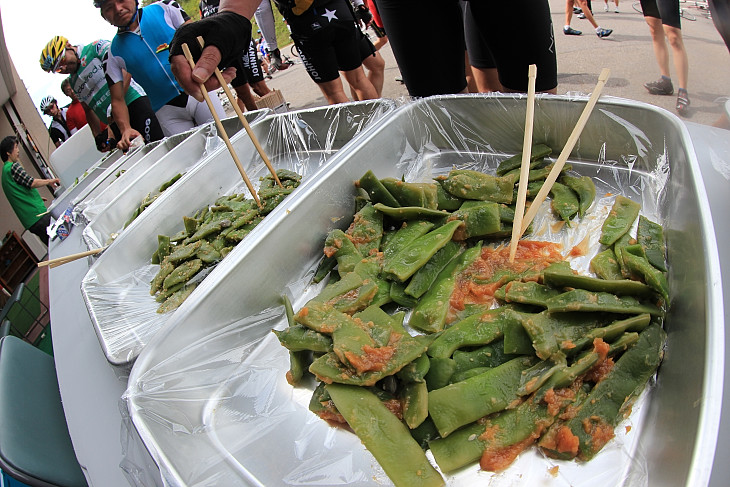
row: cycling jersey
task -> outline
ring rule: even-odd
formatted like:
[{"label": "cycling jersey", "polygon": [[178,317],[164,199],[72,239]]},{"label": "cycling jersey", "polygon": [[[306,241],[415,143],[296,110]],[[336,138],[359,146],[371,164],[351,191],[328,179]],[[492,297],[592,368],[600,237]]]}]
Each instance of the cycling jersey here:
[{"label": "cycling jersey", "polygon": [[169,60],[169,44],[177,28],[189,20],[188,16],[176,2],[169,0],[163,0],[139,9],[138,15],[139,25],[137,31],[127,31],[119,30],[112,41],[108,57],[104,65],[107,76],[113,84],[123,80],[123,70],[128,71],[145,90],[154,111],[158,110],[169,101],[177,97],[182,91],[171,70]]},{"label": "cycling jersey", "polygon": [[[90,44],[76,46],[77,55],[79,59],[79,66],[77,72],[70,75],[69,79],[72,89],[80,100],[88,105],[101,121],[105,121],[108,107],[111,101],[111,95],[104,75],[103,62],[111,44],[108,40],[97,40]],[[144,91],[133,79],[124,100],[128,104],[141,96],[145,95]]]}]

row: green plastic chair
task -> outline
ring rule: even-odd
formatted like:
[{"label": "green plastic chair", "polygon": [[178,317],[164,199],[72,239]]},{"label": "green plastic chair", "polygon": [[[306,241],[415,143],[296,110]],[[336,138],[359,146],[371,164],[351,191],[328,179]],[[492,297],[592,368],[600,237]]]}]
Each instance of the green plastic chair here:
[{"label": "green plastic chair", "polygon": [[75,455],[66,422],[57,381],[54,358],[13,335],[0,339],[0,469],[13,478],[32,487],[79,487],[88,486]]}]

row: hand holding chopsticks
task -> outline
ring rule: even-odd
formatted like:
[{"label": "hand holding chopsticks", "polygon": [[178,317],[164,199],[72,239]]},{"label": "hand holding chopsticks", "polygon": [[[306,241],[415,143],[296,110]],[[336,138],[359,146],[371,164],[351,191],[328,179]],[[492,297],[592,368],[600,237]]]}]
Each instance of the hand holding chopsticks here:
[{"label": "hand holding chopsticks", "polygon": [[[245,118],[242,112],[222,74],[217,67],[214,72],[217,78],[242,124],[263,160],[279,187],[283,187],[270,161],[264,151],[257,138],[253,132],[248,122]],[[201,49],[204,48],[204,42],[203,38],[199,36],[197,39],[200,45]]]},{"label": "hand holding chopsticks", "polygon": [[523,147],[517,198],[516,206],[510,245],[509,261],[514,263],[518,242],[523,232],[521,231],[526,198],[530,164],[533,131],[535,88],[537,70],[537,66],[533,64],[528,67],[528,94],[526,110],[525,131],[523,142]]},{"label": "hand holding chopsticks", "polygon": [[[209,108],[214,119],[219,132],[225,143],[246,185],[258,206],[262,206],[257,193],[253,187],[238,157],[222,124],[213,106],[209,95],[205,89],[204,85],[201,82],[200,86],[201,92]],[[184,54],[190,65],[191,69],[194,68],[195,63],[191,53],[187,44],[183,44],[182,47]]]}]

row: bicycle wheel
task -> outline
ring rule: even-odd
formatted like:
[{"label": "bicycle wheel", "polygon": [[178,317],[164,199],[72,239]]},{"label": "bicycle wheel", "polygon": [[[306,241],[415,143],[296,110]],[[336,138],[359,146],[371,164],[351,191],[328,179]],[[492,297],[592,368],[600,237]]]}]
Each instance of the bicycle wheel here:
[{"label": "bicycle wheel", "polygon": [[290,47],[290,52],[293,57],[299,57],[299,54],[296,44],[292,44],[291,49]]}]

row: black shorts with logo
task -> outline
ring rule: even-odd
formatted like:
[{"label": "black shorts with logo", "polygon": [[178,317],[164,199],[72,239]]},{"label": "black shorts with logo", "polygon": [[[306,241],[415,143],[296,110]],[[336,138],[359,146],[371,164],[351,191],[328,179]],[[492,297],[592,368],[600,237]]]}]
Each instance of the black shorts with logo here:
[{"label": "black shorts with logo", "polygon": [[357,28],[351,8],[346,0],[333,0],[319,6],[314,6],[300,16],[290,15],[287,20],[292,32],[291,36],[298,48],[302,62],[311,78],[317,83],[323,83],[337,79],[340,75],[339,71],[350,71],[361,66],[363,57],[361,52],[362,32]]},{"label": "black shorts with logo", "polygon": [[249,45],[249,49],[243,53],[240,59],[234,65],[237,71],[236,76],[231,83],[232,88],[236,88],[246,84],[252,84],[262,81],[264,77],[260,62],[257,56],[256,47],[253,41]]}]

